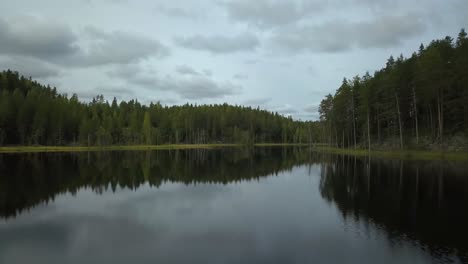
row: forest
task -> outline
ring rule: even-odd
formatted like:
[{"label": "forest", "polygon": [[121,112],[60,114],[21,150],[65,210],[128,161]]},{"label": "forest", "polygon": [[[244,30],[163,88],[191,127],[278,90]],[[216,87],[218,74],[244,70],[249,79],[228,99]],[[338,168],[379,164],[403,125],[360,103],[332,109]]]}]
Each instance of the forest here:
[{"label": "forest", "polygon": [[81,102],[76,94],[70,96],[58,93],[56,87],[44,86],[11,70],[0,73],[0,145],[65,145],[76,146],[147,144],[183,144],[232,143],[246,144],[261,143],[304,143],[310,141],[313,122],[302,122],[257,108],[228,105],[197,105],[187,104],[179,106],[163,106],[159,102],[143,105],[136,100],[118,102],[115,98],[110,102],[106,101],[102,95],[98,95],[90,102]]},{"label": "forest", "polygon": [[421,45],[418,52],[414,52],[409,58],[405,58],[401,55],[395,59],[392,55],[387,61],[385,67],[371,75],[367,72],[362,76],[356,76],[350,79],[345,78],[334,95],[329,94],[320,102],[319,111],[322,131],[320,141],[339,147],[360,148],[366,148],[388,146],[394,148],[416,148],[420,146],[457,147],[467,143],[468,129],[468,43],[467,34],[463,28],[459,33],[456,40],[448,36],[443,39],[433,41],[427,46]]},{"label": "forest", "polygon": [[456,40],[450,37],[432,41],[426,46],[422,45],[408,58],[390,56],[385,66],[372,75],[367,72],[363,75],[344,80],[334,95],[328,94],[319,105],[320,121],[301,121],[262,109],[228,104],[163,106],[158,102],[144,105],[135,100],[117,102],[115,97],[110,103],[100,94],[88,102],[80,101],[77,95],[60,94],[55,87],[45,86],[12,70],[0,72],[0,146],[28,145],[85,146],[120,145],[133,145],[235,143],[250,145],[257,143],[323,143],[342,148],[415,148],[431,146],[442,147],[468,145],[468,41],[466,32],[462,28]]}]

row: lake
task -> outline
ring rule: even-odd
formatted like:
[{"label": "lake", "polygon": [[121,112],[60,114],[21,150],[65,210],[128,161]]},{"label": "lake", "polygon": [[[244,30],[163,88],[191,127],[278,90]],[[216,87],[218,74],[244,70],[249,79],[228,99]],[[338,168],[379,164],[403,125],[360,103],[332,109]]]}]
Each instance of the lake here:
[{"label": "lake", "polygon": [[468,163],[452,161],[413,161],[343,156],[311,152],[306,148],[277,148],[186,150],[68,153],[0,154],[0,263],[464,263],[468,262]]}]

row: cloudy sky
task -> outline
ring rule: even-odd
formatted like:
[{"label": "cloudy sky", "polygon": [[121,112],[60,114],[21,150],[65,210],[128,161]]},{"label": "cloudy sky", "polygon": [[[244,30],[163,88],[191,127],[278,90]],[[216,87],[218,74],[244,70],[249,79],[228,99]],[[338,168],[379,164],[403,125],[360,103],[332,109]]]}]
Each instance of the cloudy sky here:
[{"label": "cloudy sky", "polygon": [[258,106],[303,120],[317,118],[317,106],[324,95],[334,92],[343,78],[374,71],[382,67],[390,55],[410,55],[423,43],[449,35],[455,37],[461,28],[468,28],[468,0],[397,0],[393,1],[375,0],[288,1],[284,0],[175,0],[168,1],[92,0],[76,0],[72,1],[52,0],[33,1],[29,0],[0,0],[3,12],[0,18],[0,70],[10,68],[56,87],[63,93],[77,93],[82,100],[87,100],[100,93],[110,100],[114,97],[125,100],[136,98],[143,103],[159,101],[164,104],[201,103],[225,103]]}]

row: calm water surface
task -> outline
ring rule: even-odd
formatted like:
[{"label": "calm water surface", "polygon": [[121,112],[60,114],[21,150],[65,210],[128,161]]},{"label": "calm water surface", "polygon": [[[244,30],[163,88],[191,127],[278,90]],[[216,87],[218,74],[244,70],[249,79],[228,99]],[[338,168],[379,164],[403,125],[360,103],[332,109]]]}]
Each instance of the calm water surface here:
[{"label": "calm water surface", "polygon": [[464,162],[382,160],[320,154],[293,148],[259,148],[252,150],[189,150],[141,152],[9,154],[0,154],[0,263],[468,263],[468,167]]}]

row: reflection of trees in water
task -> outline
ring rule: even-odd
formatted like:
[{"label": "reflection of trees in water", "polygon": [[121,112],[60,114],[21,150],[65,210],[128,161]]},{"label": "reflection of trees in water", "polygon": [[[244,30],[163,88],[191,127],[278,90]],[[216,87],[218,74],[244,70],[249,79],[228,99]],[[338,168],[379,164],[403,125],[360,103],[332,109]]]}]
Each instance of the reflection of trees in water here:
[{"label": "reflection of trees in water", "polygon": [[224,184],[248,180],[257,180],[261,177],[276,174],[281,171],[290,169],[295,165],[304,164],[309,158],[310,152],[291,147],[287,148],[224,149],[218,150],[185,150],[126,152],[53,153],[17,154],[8,154],[0,155],[0,216],[6,217],[13,216],[25,209],[33,207],[42,202],[48,202],[54,199],[57,194],[69,192],[74,194],[83,187],[87,187],[99,193],[109,190],[115,191],[118,187],[123,188],[135,189],[143,184],[158,187],[165,182],[177,182],[186,184],[207,183]]},{"label": "reflection of trees in water", "polygon": [[420,241],[423,246],[427,246],[433,255],[444,256],[450,254],[454,254],[466,260],[468,249],[468,191],[467,165],[455,162],[439,161],[408,161],[375,159],[371,160],[345,156],[338,156],[328,162],[322,164],[320,187],[321,195],[327,200],[335,204],[345,219],[349,217],[366,225],[372,223],[384,229],[389,237],[390,241],[407,237]]}]

